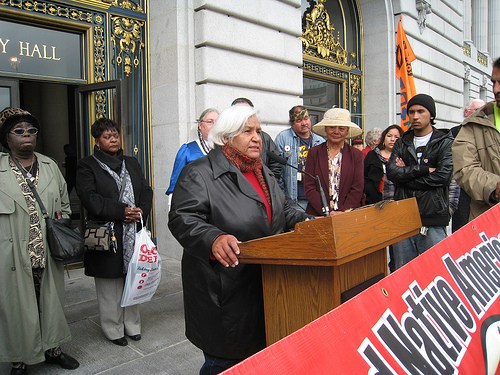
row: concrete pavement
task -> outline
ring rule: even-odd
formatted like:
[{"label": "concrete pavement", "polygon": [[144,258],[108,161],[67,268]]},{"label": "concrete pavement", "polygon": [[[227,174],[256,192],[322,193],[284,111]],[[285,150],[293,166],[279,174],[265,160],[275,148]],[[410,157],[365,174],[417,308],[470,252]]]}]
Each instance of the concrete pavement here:
[{"label": "concrete pavement", "polygon": [[[142,340],[137,342],[129,340],[129,346],[121,347],[111,343],[104,336],[100,328],[94,282],[93,278],[85,277],[82,267],[70,270],[65,279],[66,289],[66,314],[73,337],[72,341],[62,346],[63,351],[75,357],[81,363],[77,370],[65,370],[55,365],[39,364],[28,367],[28,374],[33,375],[51,374],[58,375],[78,375],[101,374],[109,375],[148,374],[163,374],[174,375],[197,374],[203,362],[203,356],[200,350],[193,346],[184,336],[184,322],[180,268],[180,261],[164,256],[160,250],[162,257],[162,278],[160,286],[152,300],[141,305],[142,331]],[[10,363],[0,363],[0,374],[10,374]]]}]

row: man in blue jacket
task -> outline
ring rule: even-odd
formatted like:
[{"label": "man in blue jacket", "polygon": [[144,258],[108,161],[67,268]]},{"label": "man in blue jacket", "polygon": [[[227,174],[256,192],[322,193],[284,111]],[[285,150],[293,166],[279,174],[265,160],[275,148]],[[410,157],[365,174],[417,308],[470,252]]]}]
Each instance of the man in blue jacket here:
[{"label": "man in blue jacket", "polygon": [[446,227],[450,219],[448,191],[453,171],[451,148],[453,140],[452,135],[438,130],[432,126],[435,122],[436,112],[434,99],[430,96],[425,94],[417,94],[408,101],[408,113],[412,127],[395,144],[387,166],[387,176],[395,185],[395,200],[399,200],[416,197],[422,223],[422,227],[420,233],[399,242],[393,245],[396,270],[439,242],[446,237]]},{"label": "man in blue jacket", "polygon": [[[319,145],[325,141],[322,137],[311,132],[311,122],[309,114],[307,110],[304,106],[298,105],[291,108],[289,112],[289,118],[290,128],[282,131],[276,136],[275,143],[279,150],[282,157],[288,159],[288,163],[302,170],[304,169],[308,151],[311,147]],[[307,201],[304,190],[303,179],[302,173],[291,167],[285,165],[282,169],[280,183],[281,188],[283,189],[286,197],[289,201],[291,206],[299,210],[304,211],[307,206]]]}]

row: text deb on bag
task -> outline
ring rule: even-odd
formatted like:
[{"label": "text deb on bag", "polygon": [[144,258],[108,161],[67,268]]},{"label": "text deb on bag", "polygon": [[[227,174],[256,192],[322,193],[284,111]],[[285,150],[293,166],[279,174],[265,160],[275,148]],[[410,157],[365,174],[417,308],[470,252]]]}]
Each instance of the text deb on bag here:
[{"label": "text deb on bag", "polygon": [[141,214],[141,221],[142,229],[136,233],[135,240],[134,251],[129,263],[124,289],[121,302],[121,307],[129,306],[149,301],[152,298],[158,287],[161,279],[161,260],[156,246],[150,237],[150,233],[143,224]]}]

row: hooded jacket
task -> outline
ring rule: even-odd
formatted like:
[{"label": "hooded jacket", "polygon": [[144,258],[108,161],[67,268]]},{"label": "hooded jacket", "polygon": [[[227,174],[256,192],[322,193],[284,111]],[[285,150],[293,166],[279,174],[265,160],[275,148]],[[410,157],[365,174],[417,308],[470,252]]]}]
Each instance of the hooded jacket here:
[{"label": "hooded jacket", "polygon": [[[453,163],[452,165],[451,147],[453,140],[452,135],[438,130],[433,127],[432,135],[423,153],[419,164],[414,144],[414,131],[410,130],[405,133],[402,138],[398,139],[395,144],[387,166],[387,176],[395,185],[395,192],[394,199],[399,200],[416,197],[423,226],[447,226],[450,220],[449,205],[449,196],[448,191],[452,175]],[[406,166],[402,167],[396,166],[396,160],[399,156]],[[434,172],[429,173],[429,167],[437,168]]]},{"label": "hooded jacket", "polygon": [[495,191],[497,183],[500,182],[500,134],[496,128],[494,117],[494,108],[495,102],[490,102],[470,116],[465,119],[459,132],[456,137],[452,147],[454,170],[454,177],[461,186],[471,198],[470,207],[470,221],[497,203],[490,195]]},{"label": "hooded jacket", "polygon": [[246,264],[226,268],[217,261],[210,258],[213,241],[222,234],[231,234],[241,241],[246,241],[283,232],[293,228],[296,223],[309,217],[304,213],[290,208],[271,171],[264,164],[263,174],[271,195],[272,219],[269,223],[265,206],[260,196],[243,174],[225,156],[218,146],[205,157],[192,162],[183,169],[174,190],[168,225],[171,232],[184,248],[182,260],[182,274],[186,332],[187,338],[196,346],[210,355],[227,359],[244,359],[265,347],[265,335],[261,272],[260,265]]}]

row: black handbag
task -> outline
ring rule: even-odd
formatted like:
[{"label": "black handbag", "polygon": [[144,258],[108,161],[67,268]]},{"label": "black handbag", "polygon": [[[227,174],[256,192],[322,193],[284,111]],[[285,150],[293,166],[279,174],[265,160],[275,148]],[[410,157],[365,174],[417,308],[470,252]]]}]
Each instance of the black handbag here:
[{"label": "black handbag", "polygon": [[23,174],[39,205],[46,223],[46,230],[47,240],[51,256],[56,260],[66,264],[73,263],[83,260],[84,246],[83,238],[78,228],[71,228],[71,219],[64,219],[66,218],[56,219],[50,218],[44,205],[31,179],[27,177],[25,172],[16,159],[14,157],[13,159],[18,168]]}]

